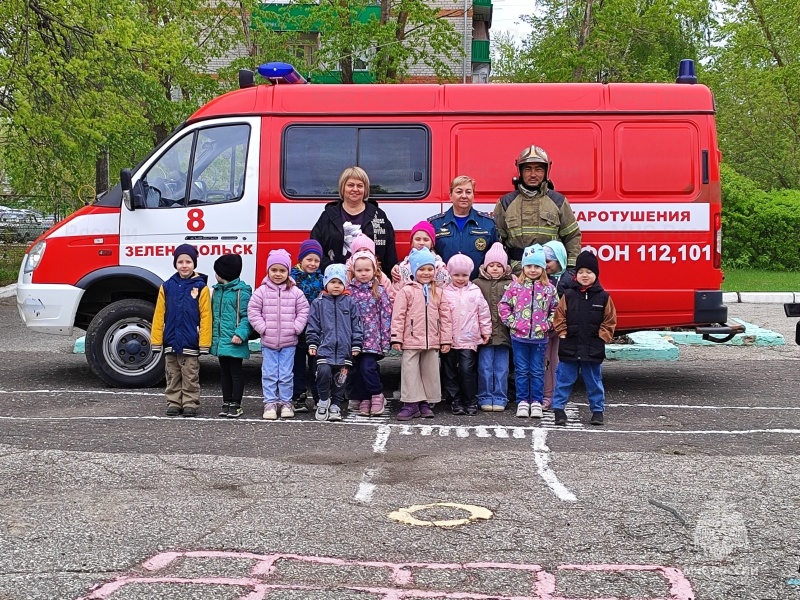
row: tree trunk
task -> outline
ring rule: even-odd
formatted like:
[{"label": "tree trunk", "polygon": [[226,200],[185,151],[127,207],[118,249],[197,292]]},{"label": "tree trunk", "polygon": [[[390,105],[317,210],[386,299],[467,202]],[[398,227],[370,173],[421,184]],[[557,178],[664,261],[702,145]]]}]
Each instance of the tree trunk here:
[{"label": "tree trunk", "polygon": [[[577,43],[578,55],[584,47],[587,39],[591,32],[593,0],[586,0],[586,4],[583,19],[580,28]],[[573,71],[573,81],[581,81],[583,76],[584,68],[582,64],[580,64],[580,58],[578,56],[579,64]]]},{"label": "tree trunk", "polygon": [[95,169],[96,173],[95,178],[95,197],[99,194],[110,189],[109,164],[107,151],[101,150],[96,159],[96,164]]}]

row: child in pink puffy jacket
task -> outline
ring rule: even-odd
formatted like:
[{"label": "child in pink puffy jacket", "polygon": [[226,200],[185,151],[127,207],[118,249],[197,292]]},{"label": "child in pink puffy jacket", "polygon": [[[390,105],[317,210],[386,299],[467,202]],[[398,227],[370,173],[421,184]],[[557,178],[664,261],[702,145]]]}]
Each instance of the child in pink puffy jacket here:
[{"label": "child in pink puffy jacket", "polygon": [[401,400],[403,405],[397,415],[398,420],[404,421],[419,417],[431,418],[435,415],[431,405],[441,401],[441,383],[439,373],[439,352],[445,354],[449,351],[452,341],[452,328],[450,312],[443,298],[442,293],[433,282],[435,274],[435,257],[430,250],[425,248],[412,251],[409,258],[415,279],[399,290],[394,302],[391,325],[391,341],[393,350],[402,350],[401,373]]},{"label": "child in pink puffy jacket", "polygon": [[492,322],[490,308],[480,288],[469,280],[475,264],[469,256],[460,253],[455,255],[448,261],[447,266],[451,281],[443,290],[444,298],[451,312],[453,335],[453,344],[450,352],[442,356],[444,395],[450,399],[453,414],[475,416],[478,412],[478,377],[477,366],[478,346],[488,342],[492,334]]},{"label": "child in pink puffy jacket", "polygon": [[302,290],[298,288],[290,277],[291,258],[287,250],[277,249],[269,253],[267,263],[267,275],[253,294],[248,304],[248,321],[261,338],[262,356],[262,384],[264,399],[263,419],[290,418],[294,416],[292,397],[294,357],[299,335],[305,328],[309,314],[309,305]]}]

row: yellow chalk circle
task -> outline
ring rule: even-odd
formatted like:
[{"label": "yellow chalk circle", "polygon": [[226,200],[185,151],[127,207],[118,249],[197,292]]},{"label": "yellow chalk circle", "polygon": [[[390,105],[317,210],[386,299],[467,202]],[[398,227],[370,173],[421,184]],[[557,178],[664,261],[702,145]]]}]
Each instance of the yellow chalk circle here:
[{"label": "yellow chalk circle", "polygon": [[[492,517],[493,513],[484,507],[454,503],[445,503],[435,503],[423,505],[414,505],[396,510],[388,515],[390,519],[403,523],[416,526],[433,526],[446,528],[469,524],[478,520],[486,520]],[[421,520],[414,517],[413,514],[421,510],[440,508],[442,507],[459,509],[469,513],[469,517],[459,519],[432,521],[426,520]]]}]

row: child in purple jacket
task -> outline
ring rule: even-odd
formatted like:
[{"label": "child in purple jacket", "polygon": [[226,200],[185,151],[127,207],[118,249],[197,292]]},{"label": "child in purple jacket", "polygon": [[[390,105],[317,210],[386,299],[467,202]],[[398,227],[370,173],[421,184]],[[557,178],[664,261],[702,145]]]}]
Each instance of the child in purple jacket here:
[{"label": "child in purple jacket", "polygon": [[267,263],[267,275],[248,303],[248,321],[261,338],[262,356],[262,383],[264,398],[263,419],[292,418],[294,414],[292,399],[294,355],[300,333],[305,329],[309,313],[309,305],[303,293],[289,276],[292,259],[286,250],[279,249],[269,252]]}]

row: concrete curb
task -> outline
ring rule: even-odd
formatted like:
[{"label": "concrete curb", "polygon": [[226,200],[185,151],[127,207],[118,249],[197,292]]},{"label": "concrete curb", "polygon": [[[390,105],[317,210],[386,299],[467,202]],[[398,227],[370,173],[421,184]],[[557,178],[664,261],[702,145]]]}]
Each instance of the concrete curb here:
[{"label": "concrete curb", "polygon": [[745,332],[734,336],[731,340],[721,343],[704,340],[701,334],[689,331],[658,331],[648,332],[658,335],[665,341],[680,345],[717,345],[740,346],[785,346],[785,337],[781,334],[738,319],[734,318],[733,320],[745,326]]},{"label": "concrete curb", "polygon": [[667,361],[677,361],[679,357],[679,349],[663,337],[659,333],[651,331],[633,332],[627,336],[633,343],[629,344],[606,344],[606,356],[608,360],[642,361],[646,360]]},{"label": "concrete curb", "polygon": [[0,288],[0,299],[12,297],[16,295],[17,284],[11,284]]},{"label": "concrete curb", "polygon": [[795,303],[800,302],[800,292],[723,292],[723,301],[725,304],[736,303]]}]

